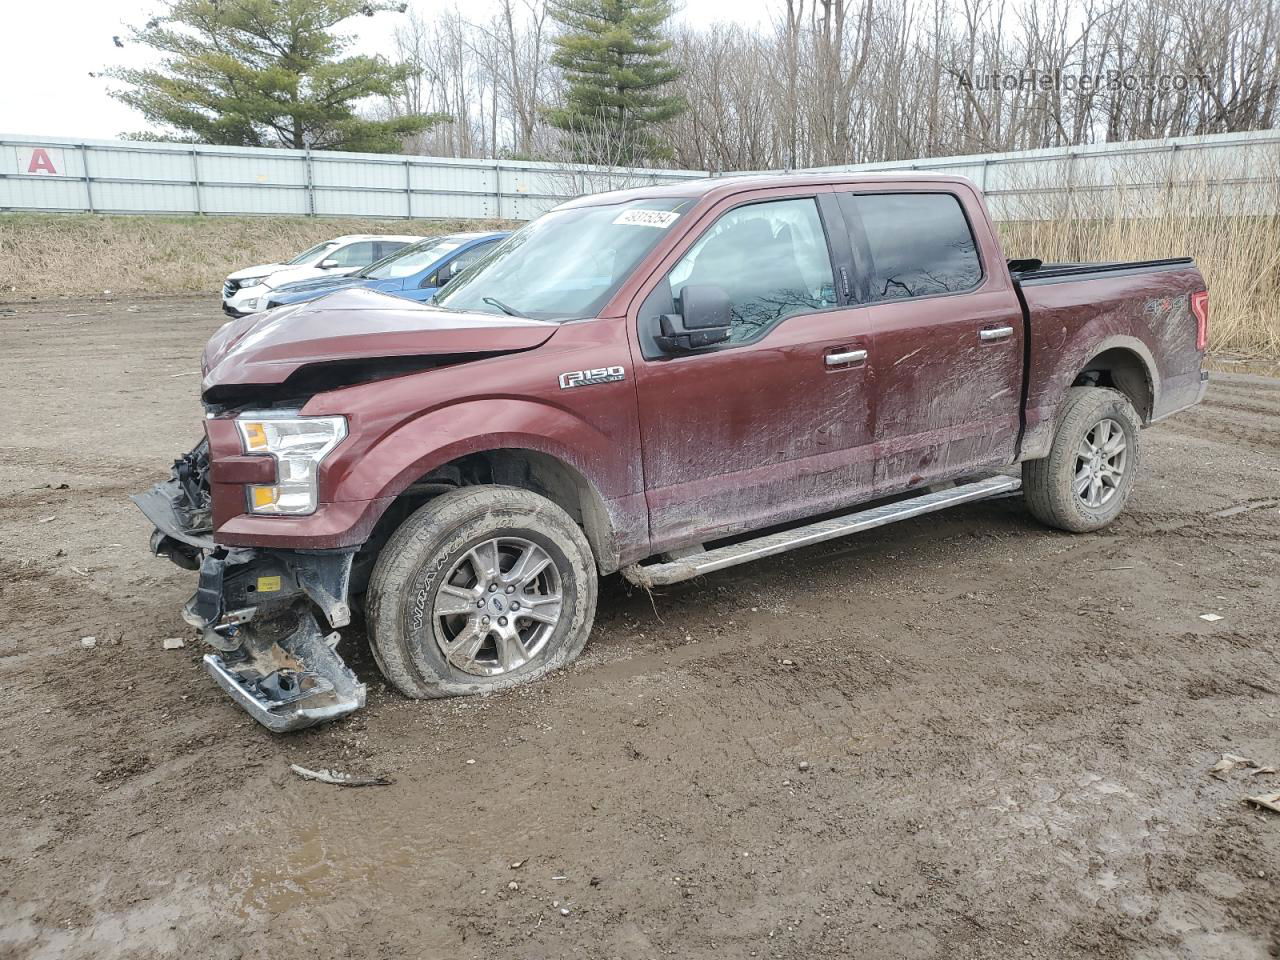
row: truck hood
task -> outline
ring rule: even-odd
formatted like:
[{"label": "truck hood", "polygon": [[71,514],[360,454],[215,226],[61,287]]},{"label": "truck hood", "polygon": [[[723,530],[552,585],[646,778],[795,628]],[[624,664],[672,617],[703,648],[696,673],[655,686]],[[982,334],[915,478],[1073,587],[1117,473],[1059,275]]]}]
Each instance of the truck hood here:
[{"label": "truck hood", "polygon": [[202,391],[208,401],[235,391],[235,387],[279,385],[303,368],[346,361],[506,353],[535,348],[549,339],[558,327],[555,323],[479,313],[450,311],[362,288],[342,289],[320,299],[240,318],[223,325],[208,342],[202,360]]}]

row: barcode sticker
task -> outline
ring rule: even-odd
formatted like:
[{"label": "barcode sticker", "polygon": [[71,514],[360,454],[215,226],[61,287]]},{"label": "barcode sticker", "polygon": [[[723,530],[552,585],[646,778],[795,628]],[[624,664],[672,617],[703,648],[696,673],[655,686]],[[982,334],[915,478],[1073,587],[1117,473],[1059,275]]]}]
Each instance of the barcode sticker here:
[{"label": "barcode sticker", "polygon": [[679,213],[668,211],[645,209],[633,209],[622,212],[612,223],[617,224],[646,226],[664,229],[668,227],[678,219]]}]

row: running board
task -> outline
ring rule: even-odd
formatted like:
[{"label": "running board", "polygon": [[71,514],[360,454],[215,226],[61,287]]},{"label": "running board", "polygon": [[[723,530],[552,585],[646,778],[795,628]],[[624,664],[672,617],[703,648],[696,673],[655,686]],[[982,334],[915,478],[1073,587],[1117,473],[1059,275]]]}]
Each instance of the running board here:
[{"label": "running board", "polygon": [[1011,494],[1021,487],[1020,478],[999,475],[863,510],[781,532],[695,554],[673,561],[648,565],[633,564],[622,570],[623,575],[634,584],[645,587],[671,584],[761,558],[816,544],[965,503]]}]

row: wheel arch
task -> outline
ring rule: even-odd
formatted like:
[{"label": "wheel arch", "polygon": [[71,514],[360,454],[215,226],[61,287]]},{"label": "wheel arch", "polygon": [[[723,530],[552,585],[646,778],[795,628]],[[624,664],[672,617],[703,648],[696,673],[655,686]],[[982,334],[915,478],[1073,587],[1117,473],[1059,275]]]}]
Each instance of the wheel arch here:
[{"label": "wheel arch", "polygon": [[489,484],[519,487],[545,497],[563,509],[582,529],[591,547],[598,570],[605,575],[620,567],[615,521],[595,484],[579,469],[558,454],[524,445],[486,447],[457,454],[425,467],[422,473],[402,486],[387,505],[368,543],[376,550],[384,539],[412,512],[439,494],[460,487]]},{"label": "wheel arch", "polygon": [[1103,386],[1118,390],[1130,400],[1144,425],[1150,423],[1159,398],[1160,384],[1158,370],[1153,356],[1145,344],[1133,337],[1117,336],[1108,338],[1098,345],[1089,359],[1081,367],[1069,386]]}]

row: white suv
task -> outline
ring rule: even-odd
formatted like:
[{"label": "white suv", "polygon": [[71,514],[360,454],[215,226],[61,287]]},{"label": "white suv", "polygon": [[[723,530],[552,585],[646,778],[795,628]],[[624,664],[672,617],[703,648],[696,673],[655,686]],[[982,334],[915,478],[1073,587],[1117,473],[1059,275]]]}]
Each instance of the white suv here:
[{"label": "white suv", "polygon": [[349,274],[424,238],[415,236],[362,235],[347,235],[319,244],[282,263],[263,264],[236,271],[226,278],[222,291],[223,311],[234,318],[258,311],[266,302],[263,282],[270,276],[273,285],[324,276],[339,276]]}]

